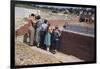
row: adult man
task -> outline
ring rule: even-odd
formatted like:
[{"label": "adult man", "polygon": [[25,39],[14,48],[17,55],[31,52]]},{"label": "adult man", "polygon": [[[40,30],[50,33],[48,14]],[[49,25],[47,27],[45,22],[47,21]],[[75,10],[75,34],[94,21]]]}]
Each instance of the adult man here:
[{"label": "adult man", "polygon": [[46,32],[48,25],[48,21],[45,19],[43,24],[42,25],[40,35],[40,40],[41,48],[45,49],[44,42]]},{"label": "adult man", "polygon": [[35,29],[34,26],[34,22],[33,22],[35,18],[35,15],[33,14],[32,13],[28,22],[29,22],[28,32],[29,30],[29,42],[31,46],[33,46],[34,40]]}]

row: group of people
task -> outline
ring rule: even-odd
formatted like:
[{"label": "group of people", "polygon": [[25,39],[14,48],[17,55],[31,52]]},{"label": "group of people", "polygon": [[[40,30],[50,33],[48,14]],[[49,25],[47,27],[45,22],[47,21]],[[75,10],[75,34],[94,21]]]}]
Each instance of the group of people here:
[{"label": "group of people", "polygon": [[32,46],[35,44],[38,48],[41,47],[45,48],[48,52],[49,51],[52,49],[53,53],[57,53],[55,52],[59,49],[60,45],[60,40],[61,32],[58,26],[54,26],[56,27],[53,29],[48,21],[48,20],[40,18],[42,17],[38,15],[39,16],[36,16],[32,13],[29,17],[28,24],[29,22],[28,31],[29,45]]}]

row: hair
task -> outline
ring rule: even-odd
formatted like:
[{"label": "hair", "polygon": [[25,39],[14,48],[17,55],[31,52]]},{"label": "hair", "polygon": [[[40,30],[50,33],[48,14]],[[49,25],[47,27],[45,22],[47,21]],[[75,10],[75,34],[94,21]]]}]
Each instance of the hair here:
[{"label": "hair", "polygon": [[35,17],[34,16],[36,15],[32,13],[31,16]]},{"label": "hair", "polygon": [[50,27],[50,24],[48,24],[46,32],[48,32]]},{"label": "hair", "polygon": [[34,18],[38,20],[41,19],[40,15],[39,15]]},{"label": "hair", "polygon": [[56,26],[55,25],[55,29],[58,29],[60,27]]},{"label": "hair", "polygon": [[49,22],[45,19],[44,22],[45,23]]}]

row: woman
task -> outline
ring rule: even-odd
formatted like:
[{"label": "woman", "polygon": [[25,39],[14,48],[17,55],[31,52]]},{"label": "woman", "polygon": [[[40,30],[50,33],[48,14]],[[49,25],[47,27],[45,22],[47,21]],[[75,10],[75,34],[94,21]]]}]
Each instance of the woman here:
[{"label": "woman", "polygon": [[36,23],[36,35],[35,33],[36,39],[35,38],[36,41],[36,46],[39,47],[40,45],[40,35],[41,27],[43,22],[40,16],[38,15],[36,18],[37,22]]},{"label": "woman", "polygon": [[44,43],[46,46],[47,51],[50,51],[51,39],[51,33],[50,24],[48,24],[48,25],[45,36]]}]

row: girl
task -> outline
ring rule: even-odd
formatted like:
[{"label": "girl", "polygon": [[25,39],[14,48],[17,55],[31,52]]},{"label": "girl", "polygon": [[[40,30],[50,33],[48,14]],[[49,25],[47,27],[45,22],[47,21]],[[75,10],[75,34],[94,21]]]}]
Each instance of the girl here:
[{"label": "girl", "polygon": [[44,43],[46,46],[47,51],[50,51],[51,39],[51,33],[50,24],[48,24],[48,25],[45,36]]}]

